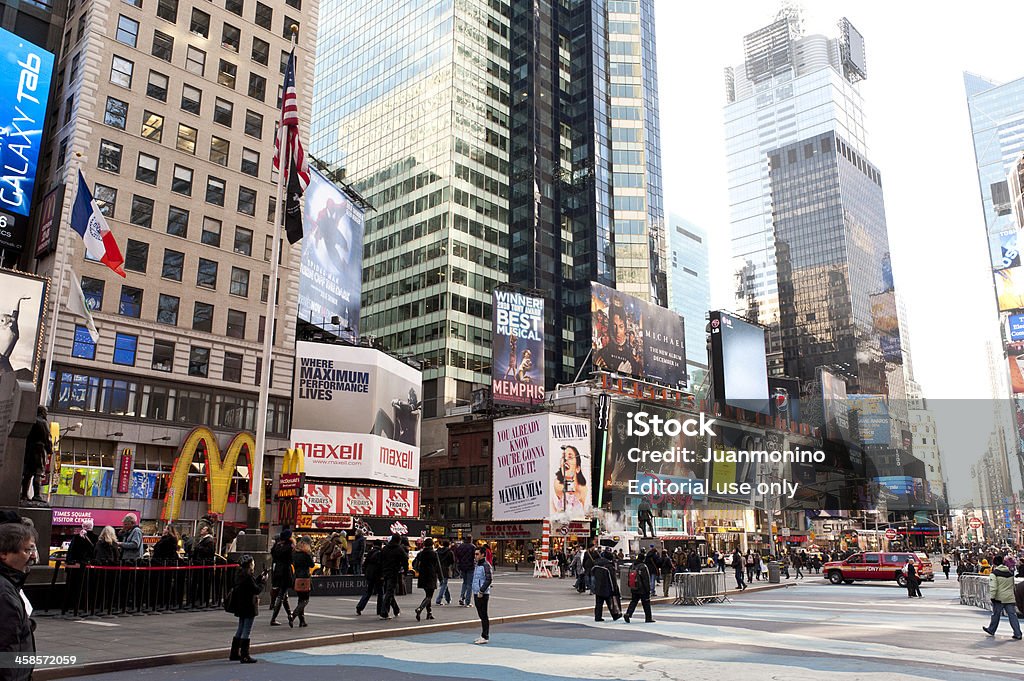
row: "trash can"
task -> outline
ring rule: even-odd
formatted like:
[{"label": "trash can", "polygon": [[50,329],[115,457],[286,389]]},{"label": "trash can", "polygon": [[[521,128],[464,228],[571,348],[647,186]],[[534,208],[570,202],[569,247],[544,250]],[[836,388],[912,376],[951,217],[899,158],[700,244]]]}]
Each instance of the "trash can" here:
[{"label": "trash can", "polygon": [[770,561],[768,564],[768,579],[769,583],[777,584],[781,583],[781,564],[776,561]]}]

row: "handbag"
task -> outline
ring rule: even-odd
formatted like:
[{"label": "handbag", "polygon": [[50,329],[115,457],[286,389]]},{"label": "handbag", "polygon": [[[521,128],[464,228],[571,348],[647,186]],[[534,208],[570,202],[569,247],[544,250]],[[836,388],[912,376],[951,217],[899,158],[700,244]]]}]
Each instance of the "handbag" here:
[{"label": "handbag", "polygon": [[294,589],[297,593],[301,592],[303,593],[307,593],[311,591],[311,578],[307,577],[302,577],[300,578],[295,578],[294,583]]}]

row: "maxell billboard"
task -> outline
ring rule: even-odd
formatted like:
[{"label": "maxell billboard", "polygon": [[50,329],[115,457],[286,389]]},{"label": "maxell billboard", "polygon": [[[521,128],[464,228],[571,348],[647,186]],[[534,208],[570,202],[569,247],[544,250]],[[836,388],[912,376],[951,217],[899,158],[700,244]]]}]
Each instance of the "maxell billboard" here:
[{"label": "maxell billboard", "polygon": [[317,478],[374,480],[412,486],[419,484],[419,433],[421,373],[412,367],[376,349],[298,341],[296,345],[296,364],[291,442],[304,451],[306,476]]},{"label": "maxell billboard", "polygon": [[686,388],[685,331],[683,318],[670,310],[653,305],[598,283],[591,282],[592,312],[592,360],[594,369],[629,376],[672,387]]},{"label": "maxell billboard", "polygon": [[0,62],[3,66],[0,76],[0,91],[3,95],[0,105],[0,162],[4,166],[0,175],[0,251],[20,252],[25,249],[28,219],[36,176],[37,163],[43,136],[43,130],[54,60],[53,54],[8,31],[0,29]]},{"label": "maxell billboard", "polygon": [[517,521],[556,518],[563,521],[580,520],[590,516],[593,479],[589,420],[558,414],[549,413],[494,420],[493,448],[494,458],[492,518],[497,521]]},{"label": "maxell billboard", "polygon": [[535,405],[544,402],[544,299],[506,290],[496,289],[493,293],[493,343],[492,396],[494,404]]}]

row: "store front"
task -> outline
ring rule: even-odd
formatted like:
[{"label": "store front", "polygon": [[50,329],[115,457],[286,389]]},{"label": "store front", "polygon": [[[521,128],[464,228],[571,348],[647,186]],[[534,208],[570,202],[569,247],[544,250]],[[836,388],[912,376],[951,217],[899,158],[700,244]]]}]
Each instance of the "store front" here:
[{"label": "store front", "polygon": [[698,528],[698,532],[703,534],[707,543],[708,552],[712,554],[717,551],[728,554],[738,549],[743,553],[746,549],[746,533],[743,527],[707,526],[703,528]]},{"label": "store front", "polygon": [[478,544],[482,541],[490,546],[493,552],[494,566],[516,566],[525,563],[532,547],[535,554],[540,552],[542,529],[542,523],[538,522],[531,523],[474,523],[473,528],[473,538]]}]

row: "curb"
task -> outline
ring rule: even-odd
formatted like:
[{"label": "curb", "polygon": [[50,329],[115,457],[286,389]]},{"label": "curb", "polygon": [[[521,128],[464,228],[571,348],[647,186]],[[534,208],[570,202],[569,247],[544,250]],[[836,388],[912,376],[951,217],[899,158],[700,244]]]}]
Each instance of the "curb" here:
[{"label": "curb", "polygon": [[[226,660],[228,649],[214,649],[87,663],[80,666],[36,669],[33,674],[34,681],[42,681],[92,675],[214,660]],[[477,620],[464,621],[335,634],[251,645],[251,652],[256,654],[278,652],[391,638],[409,635],[473,628],[480,624]],[[528,613],[491,618],[490,623],[494,625],[594,613],[594,605],[585,607],[534,613]],[[755,589],[750,589],[750,594],[795,586],[795,584],[782,583],[759,586]],[[651,598],[651,605],[671,604],[676,600],[672,597]],[[726,595],[731,599],[742,596],[747,593],[727,590]]]}]

